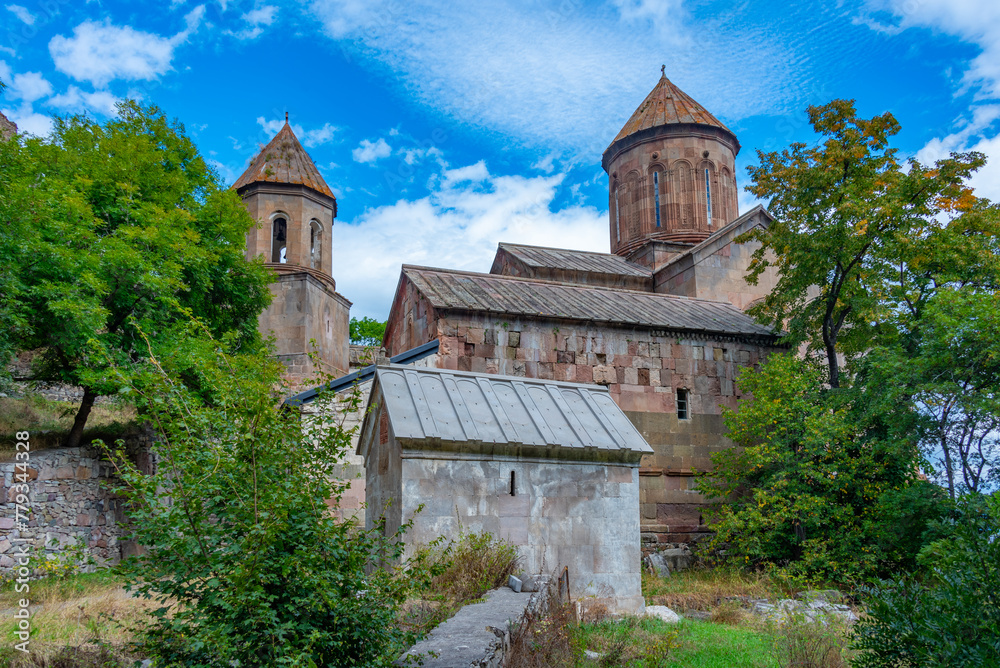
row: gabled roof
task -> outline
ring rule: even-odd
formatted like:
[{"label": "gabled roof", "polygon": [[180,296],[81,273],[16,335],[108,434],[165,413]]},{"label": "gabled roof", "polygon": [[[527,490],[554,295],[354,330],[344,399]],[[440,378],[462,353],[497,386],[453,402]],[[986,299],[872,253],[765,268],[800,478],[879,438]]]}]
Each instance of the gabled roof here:
[{"label": "gabled roof", "polygon": [[498,246],[517,258],[526,265],[535,268],[550,268],[592,273],[609,274],[645,278],[652,274],[643,267],[631,263],[616,254],[532,246],[500,242]]},{"label": "gabled roof", "polygon": [[[512,446],[534,450],[545,449],[549,454],[573,459],[627,458],[637,460],[643,454],[651,454],[653,450],[612,399],[607,388],[601,386],[425,368],[382,366],[376,370],[376,382],[395,437],[404,446],[434,449],[454,449],[443,444],[458,444],[462,448],[509,454],[509,448],[492,448],[488,446]],[[365,429],[373,418],[366,418],[362,441],[376,437]],[[359,442],[359,452],[365,445]]]},{"label": "gabled roof", "polygon": [[296,137],[286,118],[285,124],[275,136],[261,151],[246,170],[232,186],[236,191],[256,182],[265,182],[303,185],[331,198],[335,197],[313,162]]},{"label": "gabled roof", "polygon": [[402,273],[435,309],[479,312],[665,329],[678,332],[705,333],[734,336],[776,338],[776,334],[728,303],[616,288],[565,284],[557,282],[403,265]]},{"label": "gabled roof", "polygon": [[762,205],[758,204],[686,251],[672,258],[656,270],[657,276],[662,272],[672,273],[676,271],[682,271],[692,258],[696,258],[696,262],[716,252],[753,227],[760,224],[767,225],[775,219]]},{"label": "gabled roof", "polygon": [[717,127],[732,133],[729,129],[701,105],[675,85],[663,74],[654,88],[631,116],[612,143],[642,130],[658,126],[674,124],[696,124]]}]

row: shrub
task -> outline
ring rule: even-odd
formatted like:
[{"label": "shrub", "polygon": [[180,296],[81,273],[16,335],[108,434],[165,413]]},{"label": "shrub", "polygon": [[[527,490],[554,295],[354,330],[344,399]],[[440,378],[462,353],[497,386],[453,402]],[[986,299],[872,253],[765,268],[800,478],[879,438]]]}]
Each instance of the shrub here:
[{"label": "shrub", "polygon": [[801,614],[792,614],[779,626],[774,630],[776,640],[775,649],[780,665],[784,668],[846,668],[849,664],[845,655],[849,644],[847,623],[831,615],[813,620]]},{"label": "shrub", "polygon": [[929,666],[969,667],[994,665],[1000,653],[1000,499],[971,496],[961,500],[952,520],[939,524],[939,530],[950,535],[926,547],[920,558],[928,569],[922,580],[912,577],[882,582],[864,590],[868,613],[854,627],[853,645],[860,653],[854,664],[859,668],[911,668]]},{"label": "shrub", "polygon": [[208,345],[204,350],[183,351],[184,369],[199,376],[197,386],[212,391],[196,395],[176,379],[172,359],[151,359],[148,371],[138,382],[127,382],[143,414],[151,419],[162,436],[156,447],[160,460],[156,475],[143,476],[118,452],[116,458],[126,485],[118,491],[130,501],[135,538],[147,551],[124,568],[131,590],[160,604],[149,621],[140,627],[141,648],[161,666],[388,666],[393,651],[406,640],[396,623],[397,610],[409,589],[430,577],[418,562],[396,565],[403,549],[399,535],[384,536],[379,527],[369,532],[334,518],[325,500],[338,500],[348,485],[334,478],[351,437],[334,412],[298,416],[283,409],[278,392],[281,364],[263,355],[230,356]]},{"label": "shrub", "polygon": [[509,577],[517,571],[520,560],[516,546],[487,532],[477,533],[464,533],[438,553],[438,562],[444,565],[444,571],[433,579],[433,589],[440,591],[457,604],[479,599],[491,589],[507,585]]}]

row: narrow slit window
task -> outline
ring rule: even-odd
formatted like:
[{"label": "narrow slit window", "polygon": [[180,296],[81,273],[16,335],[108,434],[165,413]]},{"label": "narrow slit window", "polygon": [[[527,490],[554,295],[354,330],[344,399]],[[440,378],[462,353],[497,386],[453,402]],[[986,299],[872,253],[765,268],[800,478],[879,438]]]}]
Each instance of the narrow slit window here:
[{"label": "narrow slit window", "polygon": [[619,190],[617,187],[615,190],[615,213],[616,235],[616,240],[620,240],[620,218],[619,195]]},{"label": "narrow slit window", "polygon": [[510,496],[516,496],[515,477],[515,472],[511,470],[510,475],[510,487],[509,492]]},{"label": "narrow slit window", "polygon": [[707,167],[704,171],[705,175],[706,197],[707,220],[710,227],[712,223],[712,204],[711,200],[710,177],[709,169]]},{"label": "narrow slit window", "polygon": [[660,193],[658,173],[654,171],[653,175],[654,189],[655,220],[656,227],[660,229],[661,225],[660,198]]},{"label": "narrow slit window", "polygon": [[677,389],[676,402],[677,414],[678,420],[685,420],[689,419],[689,401],[688,390],[684,389]]}]

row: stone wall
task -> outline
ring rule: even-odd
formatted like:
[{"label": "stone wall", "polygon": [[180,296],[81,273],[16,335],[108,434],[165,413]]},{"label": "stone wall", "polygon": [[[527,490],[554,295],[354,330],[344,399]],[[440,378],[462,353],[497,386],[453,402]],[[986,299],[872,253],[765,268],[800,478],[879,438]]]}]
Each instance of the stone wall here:
[{"label": "stone wall", "polygon": [[[122,500],[109,491],[109,487],[117,483],[111,464],[102,459],[98,450],[87,447],[34,451],[30,453],[28,476],[30,518],[24,530],[15,527],[15,509],[18,490],[14,486],[15,462],[0,462],[0,572],[9,570],[13,564],[9,554],[12,548],[9,538],[30,537],[36,550],[56,555],[79,543],[83,544],[98,565],[110,565],[118,563],[123,555],[135,550],[133,543],[123,540],[124,509]],[[126,439],[127,452],[140,471],[151,474],[155,469],[155,458],[151,448],[154,438],[150,429]]]},{"label": "stone wall", "polygon": [[311,342],[315,341],[317,353],[324,366],[323,371],[336,375],[347,372],[349,365],[348,343],[350,302],[332,289],[328,283],[321,281],[307,272],[278,274],[270,287],[273,295],[273,302],[258,318],[259,329],[264,336],[275,335],[277,357],[287,366],[286,374],[292,381],[312,376],[316,372],[308,355],[313,351]]},{"label": "stone wall", "polygon": [[[722,407],[735,408],[741,395],[735,381],[740,368],[757,365],[772,348],[752,340],[709,335],[676,334],[660,330],[452,312],[438,315],[436,335],[440,342],[437,366],[441,368],[607,385],[612,396],[656,452],[642,459],[640,472],[640,509],[643,531],[659,534],[664,542],[686,542],[706,533],[702,513],[707,501],[693,489],[694,471],[711,469],[711,455],[732,446],[722,420]],[[676,402],[678,389],[688,390],[689,418],[678,420]],[[396,341],[409,335],[397,332]]]},{"label": "stone wall", "polygon": [[[435,453],[402,449],[393,437],[373,453],[376,458],[387,457],[383,476],[369,461],[369,501],[390,502],[389,511],[401,507],[403,521],[413,519],[413,527],[406,533],[407,553],[441,536],[456,538],[463,532],[489,532],[518,546],[526,574],[546,574],[567,565],[574,579],[574,596],[593,597],[624,613],[642,610],[639,511],[639,477],[637,467],[624,464],[517,458],[494,455],[490,458],[454,453]],[[394,513],[389,524],[399,522]],[[513,472],[514,494],[510,493]]]}]

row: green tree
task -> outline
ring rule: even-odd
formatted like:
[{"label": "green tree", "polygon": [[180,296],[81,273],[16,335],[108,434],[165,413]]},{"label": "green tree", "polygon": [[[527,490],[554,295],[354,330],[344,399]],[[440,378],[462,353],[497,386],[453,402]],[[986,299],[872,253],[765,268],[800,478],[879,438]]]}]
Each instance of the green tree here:
[{"label": "green tree", "polygon": [[853,645],[859,652],[852,665],[862,668],[919,668],[930,667],[967,668],[995,666],[1000,655],[1000,498],[970,494],[960,500],[954,512],[935,527],[944,536],[928,546],[921,555],[921,562],[927,567],[923,577],[898,577],[866,589],[866,615],[853,627]]},{"label": "green tree", "polygon": [[714,508],[715,545],[724,546],[730,558],[750,567],[780,566],[811,577],[837,581],[887,572],[903,564],[913,564],[928,520],[939,513],[935,499],[941,498],[930,484],[917,480],[915,441],[907,435],[915,417],[912,411],[893,414],[886,404],[887,397],[874,382],[870,392],[859,388],[835,394],[824,388],[825,368],[815,361],[788,354],[773,354],[759,370],[745,369],[738,380],[742,391],[754,400],[742,403],[738,411],[726,411],[724,417],[731,438],[740,446],[714,455],[712,476],[699,479],[699,491],[722,502]]},{"label": "green tree", "polygon": [[[217,338],[232,332],[225,340],[236,349],[257,342],[256,317],[269,301],[268,275],[262,264],[244,260],[245,233],[255,224],[234,193],[224,188],[178,123],[169,121],[157,108],[126,102],[119,105],[117,118],[101,125],[84,116],[57,119],[51,138],[7,141],[0,176],[0,204],[5,220],[0,251],[5,263],[12,262],[13,273],[0,278],[9,289],[3,300],[16,302],[12,343],[22,350],[37,350],[32,378],[82,385],[84,396],[66,445],[77,445],[94,401],[99,396],[118,392],[119,384],[109,373],[112,364],[128,369],[161,345],[177,345],[186,331],[173,326],[193,313]],[[139,328],[148,333],[148,341],[138,334]]]},{"label": "green tree", "polygon": [[[195,348],[151,358],[138,374],[128,369],[117,378],[130,389],[142,414],[152,421],[161,437],[155,448],[160,461],[153,475],[143,475],[119,452],[114,456],[125,484],[119,491],[130,503],[131,537],[146,548],[144,554],[125,565],[130,590],[161,604],[140,630],[141,647],[162,666],[388,666],[405,638],[396,621],[396,610],[410,588],[427,582],[432,573],[419,561],[393,566],[403,550],[399,535],[384,537],[380,526],[368,531],[333,518],[326,501],[338,502],[349,483],[335,480],[352,435],[342,427],[345,412],[359,409],[359,392],[335,410],[297,416],[284,409],[276,392],[283,366],[267,354],[226,354],[196,322],[188,336]],[[197,373],[212,396],[191,390],[180,376]]]},{"label": "green tree", "polygon": [[825,105],[808,107],[809,121],[822,139],[815,147],[796,142],[781,152],[758,152],[759,166],[748,168],[752,181],[746,190],[768,201],[768,210],[776,217],[768,229],[753,229],[737,241],[758,241],[747,279],[753,284],[767,267],[774,265],[781,274],[775,289],[750,313],[779,328],[786,328],[791,345],[805,344],[825,355],[830,387],[841,385],[840,354],[853,355],[870,349],[880,324],[890,319],[891,292],[900,279],[900,263],[917,240],[924,239],[938,226],[938,216],[972,211],[977,204],[964,180],[985,161],[981,154],[955,154],[929,168],[909,159],[906,170],[888,141],[901,127],[889,112],[869,119],[859,118],[852,100],[835,100]]},{"label": "green tree", "polygon": [[349,325],[349,333],[351,343],[369,346],[377,346],[381,345],[383,340],[386,326],[386,322],[376,320],[366,316],[361,319],[351,318]]}]

